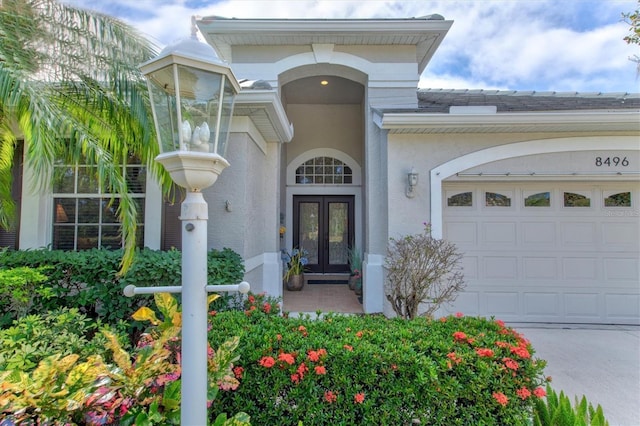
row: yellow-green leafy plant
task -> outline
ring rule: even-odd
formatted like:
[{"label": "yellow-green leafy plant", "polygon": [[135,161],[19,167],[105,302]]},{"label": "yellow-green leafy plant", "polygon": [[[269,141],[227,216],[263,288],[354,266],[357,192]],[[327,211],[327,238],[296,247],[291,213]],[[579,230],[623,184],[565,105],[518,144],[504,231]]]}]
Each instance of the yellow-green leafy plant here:
[{"label": "yellow-green leafy plant", "polygon": [[0,413],[5,414],[16,424],[20,424],[24,421],[38,419],[43,424],[66,424],[65,419],[74,418],[73,414],[82,411],[90,395],[100,384],[100,378],[108,376],[109,372],[101,357],[93,355],[83,362],[79,362],[79,356],[74,354],[63,357],[57,354],[43,359],[35,370],[29,373],[17,370],[0,372]]}]

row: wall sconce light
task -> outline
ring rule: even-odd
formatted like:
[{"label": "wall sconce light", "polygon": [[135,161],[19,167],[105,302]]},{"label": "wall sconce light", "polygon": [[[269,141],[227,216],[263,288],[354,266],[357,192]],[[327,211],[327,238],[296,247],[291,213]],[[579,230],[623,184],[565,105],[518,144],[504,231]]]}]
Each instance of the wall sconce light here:
[{"label": "wall sconce light", "polygon": [[417,186],[418,182],[418,174],[414,168],[412,168],[410,172],[407,175],[407,181],[406,196],[409,198],[413,198],[415,195],[414,187]]}]

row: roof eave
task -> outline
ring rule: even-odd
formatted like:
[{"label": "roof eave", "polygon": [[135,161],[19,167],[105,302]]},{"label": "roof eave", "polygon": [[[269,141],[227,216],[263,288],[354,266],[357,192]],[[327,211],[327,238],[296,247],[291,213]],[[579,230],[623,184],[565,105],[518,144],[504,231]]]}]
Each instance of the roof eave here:
[{"label": "roof eave", "polygon": [[640,110],[626,110],[624,111],[567,112],[497,113],[499,114],[427,114],[418,112],[404,113],[382,113],[377,121],[380,128],[387,130],[392,133],[429,133],[514,132],[565,131],[593,131],[597,130],[618,131],[631,131],[640,132]]},{"label": "roof eave", "polygon": [[[247,116],[251,118],[259,114],[265,114],[268,119],[269,124],[260,124],[259,120],[255,120],[256,126],[263,136],[273,132],[278,135],[278,141],[273,141],[266,138],[269,142],[279,142],[286,143],[291,141],[293,137],[293,126],[289,121],[278,95],[275,90],[243,90],[236,96],[234,104],[234,116]],[[270,128],[263,127],[267,126]]]},{"label": "roof eave", "polygon": [[[407,43],[415,46],[418,54],[417,61],[421,74],[453,24],[452,20],[419,18],[397,19],[353,19],[331,20],[299,19],[222,19],[218,17],[203,17],[197,20],[197,26],[207,42],[212,45],[225,60],[231,62],[230,53],[233,46],[255,44],[256,37],[277,36],[277,40],[270,38],[270,45],[288,45],[311,44],[307,38],[322,36],[325,43],[343,44],[346,36],[357,36],[361,41],[357,44],[398,45],[397,41],[391,41],[393,37],[403,36],[414,41]],[[375,38],[375,43],[366,40]]]}]

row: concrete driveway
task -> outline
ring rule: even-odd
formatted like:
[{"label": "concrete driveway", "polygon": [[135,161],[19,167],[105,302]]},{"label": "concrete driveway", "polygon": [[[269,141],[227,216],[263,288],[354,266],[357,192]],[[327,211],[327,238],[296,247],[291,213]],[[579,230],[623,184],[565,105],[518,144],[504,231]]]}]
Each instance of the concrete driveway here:
[{"label": "concrete driveway", "polygon": [[640,326],[559,325],[533,324],[507,324],[517,330],[530,340],[535,351],[535,357],[546,360],[545,374],[552,377],[552,386],[558,393],[562,390],[571,399],[585,395],[588,401],[594,405],[600,404],[611,426],[640,426]]}]

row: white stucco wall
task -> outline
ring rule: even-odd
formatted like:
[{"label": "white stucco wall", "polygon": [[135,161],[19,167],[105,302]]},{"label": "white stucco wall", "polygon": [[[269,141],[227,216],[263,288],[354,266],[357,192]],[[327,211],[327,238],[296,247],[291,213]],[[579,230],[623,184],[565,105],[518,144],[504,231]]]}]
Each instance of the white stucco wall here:
[{"label": "white stucco wall", "polygon": [[230,134],[230,143],[226,157],[231,166],[224,170],[216,183],[204,192],[209,208],[209,221],[208,244],[210,248],[220,249],[227,247],[237,252],[245,261],[246,274],[245,279],[250,282],[253,292],[277,291],[277,285],[281,284],[279,267],[278,247],[279,205],[273,201],[279,198],[278,176],[279,144],[265,142],[255,130],[250,120],[239,118],[234,122],[235,133]]},{"label": "white stucco wall", "polygon": [[289,161],[309,150],[321,147],[342,151],[362,165],[363,161],[363,148],[362,105],[324,105],[290,104],[287,107],[287,114],[296,130],[293,140],[286,147],[286,157]]}]

